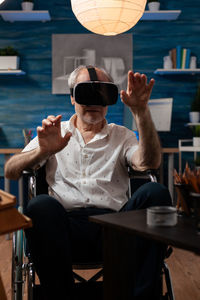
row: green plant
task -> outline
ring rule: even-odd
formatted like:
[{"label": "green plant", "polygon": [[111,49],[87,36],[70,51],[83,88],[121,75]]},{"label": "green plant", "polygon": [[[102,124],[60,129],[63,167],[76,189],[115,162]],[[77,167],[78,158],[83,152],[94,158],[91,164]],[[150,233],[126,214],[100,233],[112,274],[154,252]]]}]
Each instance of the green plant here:
[{"label": "green plant", "polygon": [[200,125],[197,125],[193,126],[193,136],[196,137],[200,137]]},{"label": "green plant", "polygon": [[200,112],[200,84],[199,82],[198,87],[196,93],[192,102],[191,103],[191,111],[195,111]]},{"label": "green plant", "polygon": [[19,54],[17,50],[15,50],[12,46],[8,46],[4,48],[0,48],[0,56],[18,56]]}]

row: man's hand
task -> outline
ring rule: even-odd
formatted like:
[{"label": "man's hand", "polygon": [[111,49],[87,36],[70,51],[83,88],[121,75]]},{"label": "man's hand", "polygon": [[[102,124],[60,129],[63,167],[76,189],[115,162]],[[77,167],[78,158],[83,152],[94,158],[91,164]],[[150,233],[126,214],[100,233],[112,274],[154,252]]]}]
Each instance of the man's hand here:
[{"label": "man's hand", "polygon": [[72,134],[69,132],[66,133],[64,137],[62,137],[61,132],[61,120],[62,116],[61,115],[55,116],[51,115],[42,121],[42,126],[38,126],[37,129],[38,139],[39,143],[40,153],[46,154],[47,155],[51,155],[56,153],[60,151],[67,145],[70,138]]},{"label": "man's hand", "polygon": [[72,134],[69,132],[66,133],[64,137],[62,137],[61,132],[61,121],[62,115],[55,116],[50,116],[42,121],[42,125],[37,128],[38,139],[39,143],[39,147],[27,152],[23,152],[19,154],[16,154],[7,161],[5,165],[5,176],[10,179],[16,180],[20,178],[23,170],[37,167],[42,161],[48,159],[49,156],[56,153],[60,151],[67,145]]},{"label": "man's hand", "polygon": [[120,96],[123,103],[127,105],[132,111],[136,113],[140,111],[144,111],[146,109],[148,101],[150,97],[155,80],[153,79],[150,80],[149,84],[147,84],[147,78],[145,74],[135,73],[129,70],[128,75],[128,82],[127,89],[126,93],[123,89],[120,93]]}]

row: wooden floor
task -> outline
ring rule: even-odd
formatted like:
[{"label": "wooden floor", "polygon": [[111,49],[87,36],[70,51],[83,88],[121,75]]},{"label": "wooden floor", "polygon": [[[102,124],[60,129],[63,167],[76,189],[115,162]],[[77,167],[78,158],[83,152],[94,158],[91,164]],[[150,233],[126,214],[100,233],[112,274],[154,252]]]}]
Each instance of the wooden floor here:
[{"label": "wooden floor", "polygon": [[[170,268],[174,291],[176,300],[200,300],[200,256],[198,256],[193,253],[186,251],[174,248],[173,253],[167,261],[167,263]],[[12,245],[12,240],[6,240],[5,236],[0,236],[0,271],[6,292],[8,300],[11,300],[11,267]]]}]

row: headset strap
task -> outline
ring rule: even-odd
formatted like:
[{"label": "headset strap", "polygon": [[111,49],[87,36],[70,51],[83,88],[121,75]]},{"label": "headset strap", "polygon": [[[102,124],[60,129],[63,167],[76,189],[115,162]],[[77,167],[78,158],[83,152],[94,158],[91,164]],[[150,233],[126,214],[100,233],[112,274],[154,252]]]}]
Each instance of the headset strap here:
[{"label": "headset strap", "polygon": [[[91,82],[92,81],[99,81],[97,75],[95,68],[91,66],[86,66],[87,69],[90,77]],[[73,98],[73,88],[70,88],[70,93]]]},{"label": "headset strap", "polygon": [[91,66],[87,66],[87,68],[90,78],[91,81],[98,81],[97,73],[96,72],[95,68]]},{"label": "headset strap", "polygon": [[73,96],[73,90],[75,89],[71,88],[70,89],[70,94],[73,98],[74,94]]}]

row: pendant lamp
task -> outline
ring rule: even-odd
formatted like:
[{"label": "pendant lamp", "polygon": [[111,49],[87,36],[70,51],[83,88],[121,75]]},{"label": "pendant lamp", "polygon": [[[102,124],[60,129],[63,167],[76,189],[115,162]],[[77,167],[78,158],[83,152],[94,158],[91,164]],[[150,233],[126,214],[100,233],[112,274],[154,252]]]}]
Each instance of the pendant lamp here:
[{"label": "pendant lamp", "polygon": [[110,36],[119,34],[124,32],[128,30],[134,26],[139,20],[142,16],[144,12],[147,0],[71,0],[72,10],[79,22],[86,28],[92,32],[98,34]]}]

